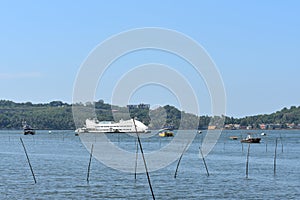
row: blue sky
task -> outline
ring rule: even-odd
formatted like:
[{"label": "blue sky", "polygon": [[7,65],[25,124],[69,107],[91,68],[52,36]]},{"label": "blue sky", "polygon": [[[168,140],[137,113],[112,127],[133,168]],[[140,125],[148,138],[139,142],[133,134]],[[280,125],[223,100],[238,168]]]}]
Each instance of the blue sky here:
[{"label": "blue sky", "polygon": [[[299,105],[300,94],[299,87],[300,62],[299,58],[300,46],[300,1],[274,1],[167,1],[15,1],[1,1],[0,6],[0,22],[1,26],[0,49],[0,99],[6,99],[18,102],[48,102],[53,100],[72,101],[73,85],[81,64],[93,49],[101,42],[111,36],[130,29],[146,27],[161,27],[175,30],[187,35],[195,40],[204,47],[217,66],[222,77],[226,91],[227,99],[227,115],[237,117],[272,112],[293,105]],[[110,103],[110,95],[114,82],[109,82],[109,78],[115,74],[122,76],[119,69],[125,63],[132,62],[131,66],[153,61],[167,63],[188,77],[199,96],[201,114],[210,114],[210,98],[203,81],[198,83],[189,70],[181,70],[184,62],[169,55],[152,52],[144,52],[143,55],[128,56],[124,61],[107,73],[105,79],[108,87],[99,87],[95,99],[103,99]],[[156,86],[143,88],[135,92],[131,99],[132,103],[143,102],[153,104],[168,104],[177,105],[174,95]]]}]

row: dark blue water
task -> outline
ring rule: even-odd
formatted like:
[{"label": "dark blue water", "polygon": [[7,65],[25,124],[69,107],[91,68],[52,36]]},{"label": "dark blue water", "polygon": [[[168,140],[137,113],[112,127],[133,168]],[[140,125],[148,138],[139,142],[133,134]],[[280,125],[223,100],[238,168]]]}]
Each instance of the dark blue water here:
[{"label": "dark blue water", "polygon": [[[177,162],[172,163],[169,167],[150,173],[152,184],[156,199],[299,199],[300,193],[300,131],[283,131],[264,131],[268,135],[263,137],[261,144],[254,144],[250,145],[249,177],[245,178],[246,157],[248,145],[229,139],[230,136],[246,136],[244,131],[224,131],[213,151],[206,157],[206,161],[210,175],[208,178],[203,162],[199,157],[199,147],[205,133],[198,135],[182,159],[176,180],[174,174]],[[89,153],[80,141],[79,137],[75,136],[73,131],[54,131],[50,134],[46,131],[37,131],[35,136],[23,136],[20,131],[0,131],[0,199],[152,199],[145,174],[138,174],[136,182],[134,178],[134,174],[122,172],[109,168],[97,160],[92,158],[90,182],[86,181]],[[173,138],[162,138],[156,136],[148,138],[142,138],[142,144],[146,152],[158,149],[167,144]],[[134,147],[136,140],[126,134],[111,134],[107,137],[115,144],[124,149]],[[36,185],[33,180],[20,139],[22,137],[28,153],[37,181]],[[275,142],[278,137],[276,176],[273,171]]]}]

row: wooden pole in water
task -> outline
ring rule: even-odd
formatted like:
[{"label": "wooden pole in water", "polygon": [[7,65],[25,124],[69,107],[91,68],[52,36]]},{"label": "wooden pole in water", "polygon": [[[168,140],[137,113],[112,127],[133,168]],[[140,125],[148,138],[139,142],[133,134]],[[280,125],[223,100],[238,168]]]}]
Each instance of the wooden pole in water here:
[{"label": "wooden pole in water", "polygon": [[282,137],[280,135],[281,146],[282,154],[283,152],[283,146]]},{"label": "wooden pole in water", "polygon": [[135,176],[134,174],[135,178],[136,181],[137,178],[137,172],[136,174],[137,168],[138,154],[138,143],[136,139],[136,154],[135,167]]},{"label": "wooden pole in water", "polygon": [[93,149],[93,143],[92,145],[90,155],[88,167],[87,177],[86,181],[87,179],[87,182],[89,182],[90,168],[92,159]]},{"label": "wooden pole in water", "polygon": [[134,125],[137,137],[138,142],[142,156],[143,160],[146,173],[148,181],[149,186],[150,188],[153,199],[155,200],[155,198],[151,183],[150,176],[148,172],[147,166],[145,158],[143,151],[142,145],[141,142],[137,129],[134,118],[133,119]]},{"label": "wooden pole in water", "polygon": [[250,148],[250,144],[248,144],[247,158],[246,163],[246,178],[248,178],[249,162],[249,156]]},{"label": "wooden pole in water", "polygon": [[267,151],[268,139],[267,137],[266,140],[266,153]]},{"label": "wooden pole in water", "polygon": [[275,145],[275,149],[274,162],[274,175],[276,175],[276,164],[277,150],[277,139],[276,137]]},{"label": "wooden pole in water", "polygon": [[203,142],[203,133],[201,133],[201,145]]},{"label": "wooden pole in water", "polygon": [[161,137],[159,137],[159,148],[161,148]]},{"label": "wooden pole in water", "polygon": [[33,170],[33,169],[30,162],[27,152],[25,146],[21,137],[20,136],[20,140],[22,144],[25,154],[27,158],[28,163],[33,177],[35,184],[37,183]]},{"label": "wooden pole in water", "polygon": [[180,163],[184,153],[185,153],[189,143],[187,143],[183,151],[184,152],[182,152],[177,164],[174,176],[175,179],[177,177],[177,173],[179,166]]},{"label": "wooden pole in water", "polygon": [[206,169],[207,175],[209,178],[209,173],[207,165],[204,157],[200,146],[199,148],[202,158],[204,164]]}]

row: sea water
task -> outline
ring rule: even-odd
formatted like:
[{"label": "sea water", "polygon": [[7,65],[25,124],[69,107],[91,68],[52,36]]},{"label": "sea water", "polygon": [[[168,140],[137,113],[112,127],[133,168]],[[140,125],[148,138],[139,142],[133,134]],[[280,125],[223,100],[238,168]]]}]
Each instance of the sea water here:
[{"label": "sea water", "polygon": [[[249,155],[249,171],[248,178],[246,178],[246,160],[248,144],[243,144],[238,140],[230,140],[230,136],[246,137],[246,131],[236,130],[232,131],[224,131],[211,152],[205,158],[209,174],[207,175],[202,158],[199,154],[199,148],[206,135],[206,130],[201,134],[197,134],[193,142],[184,154],[179,167],[176,180],[174,177],[177,161],[164,168],[149,173],[154,194],[156,199],[299,199],[300,193],[300,130],[292,130],[264,131],[267,135],[262,137],[261,144],[251,144]],[[0,131],[0,199],[152,199],[146,174],[142,173],[138,174],[136,181],[133,173],[122,172],[108,167],[94,157],[91,162],[89,182],[86,182],[90,153],[81,142],[80,137],[74,135],[74,131],[37,131],[35,135],[22,135],[22,131]],[[126,134],[106,134],[111,143],[126,151],[135,152],[136,138]],[[169,144],[173,138],[161,138],[152,130],[152,137],[142,137],[141,141],[145,153],[161,149],[165,145]],[[19,137],[23,139],[37,183],[35,184]],[[275,144],[277,138],[276,174],[274,174],[274,166]],[[251,131],[259,134],[263,131]]]}]

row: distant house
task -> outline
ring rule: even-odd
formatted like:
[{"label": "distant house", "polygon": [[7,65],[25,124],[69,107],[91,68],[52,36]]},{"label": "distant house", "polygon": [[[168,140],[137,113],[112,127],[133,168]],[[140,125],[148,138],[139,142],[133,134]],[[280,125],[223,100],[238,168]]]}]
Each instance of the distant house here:
[{"label": "distant house", "polygon": [[288,123],[286,124],[287,128],[289,128],[291,129],[295,128],[295,124],[293,123]]},{"label": "distant house", "polygon": [[248,130],[252,129],[253,127],[250,125],[249,125],[245,128]]},{"label": "distant house", "polygon": [[132,109],[150,109],[150,104],[146,104],[140,103],[142,104],[134,105],[127,105],[127,108]]},{"label": "distant house", "polygon": [[268,129],[281,129],[282,127],[282,125],[278,123],[276,124],[268,124]]},{"label": "distant house", "polygon": [[227,124],[223,127],[226,129],[233,129],[233,124]]},{"label": "distant house", "polygon": [[260,129],[264,130],[268,127],[267,126],[266,124],[259,124]]},{"label": "distant house", "polygon": [[234,124],[234,128],[236,129],[240,129],[240,124]]},{"label": "distant house", "polygon": [[223,127],[226,129],[233,130],[240,129],[240,125],[238,124],[227,124]]},{"label": "distant house", "polygon": [[209,127],[208,125],[208,130],[215,130],[216,128],[216,126],[214,125],[210,125]]}]

